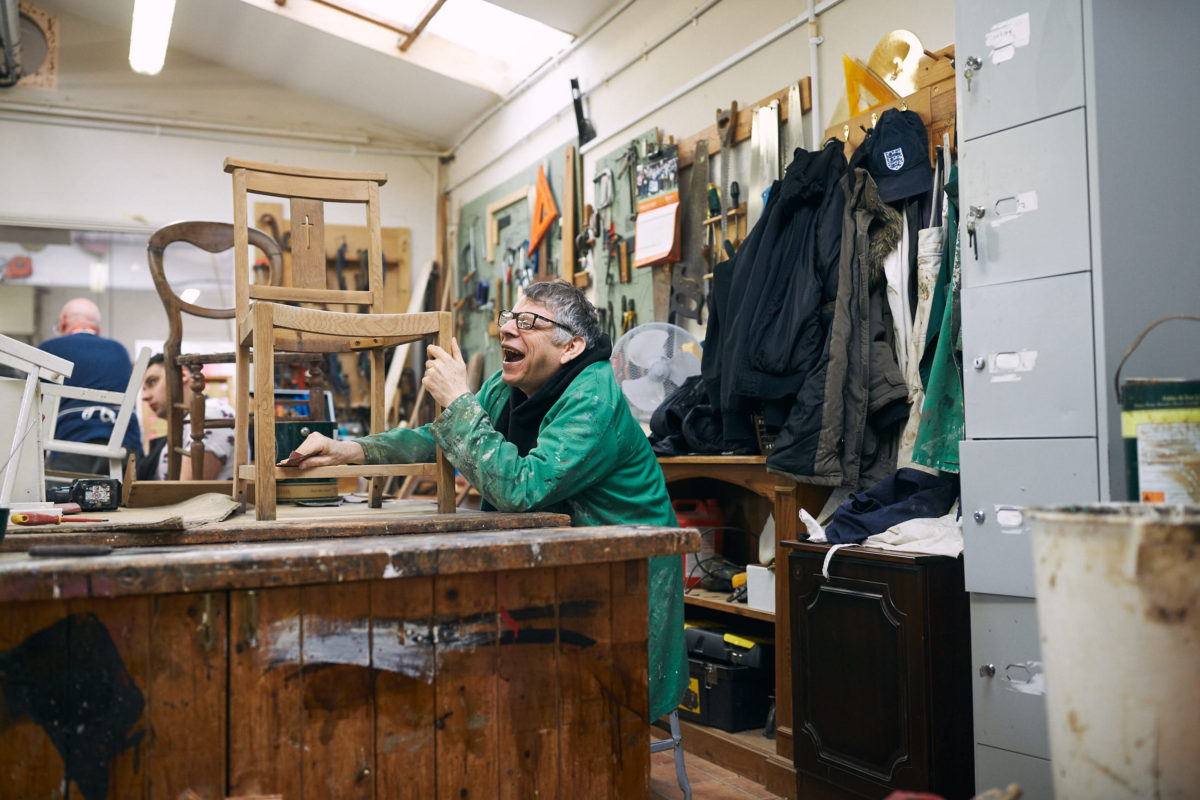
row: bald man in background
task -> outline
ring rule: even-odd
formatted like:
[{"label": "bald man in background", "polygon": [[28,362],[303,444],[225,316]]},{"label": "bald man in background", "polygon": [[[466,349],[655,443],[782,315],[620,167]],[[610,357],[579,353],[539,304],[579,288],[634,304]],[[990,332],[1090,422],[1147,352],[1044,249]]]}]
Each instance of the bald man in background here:
[{"label": "bald man in background", "polygon": [[[39,344],[40,349],[72,362],[75,366],[72,376],[64,382],[68,385],[108,391],[125,392],[131,375],[132,364],[128,351],[120,342],[100,336],[101,314],[96,304],[88,298],[75,298],[65,304],[60,313],[57,329],[60,335]],[[55,436],[66,441],[107,443],[116,420],[117,407],[75,399],[65,399],[60,403]],[[46,467],[51,470],[107,475],[109,471],[108,459],[75,454],[52,453]],[[128,451],[138,456],[142,455],[141,436],[138,420],[135,415],[129,422],[123,443]]]}]

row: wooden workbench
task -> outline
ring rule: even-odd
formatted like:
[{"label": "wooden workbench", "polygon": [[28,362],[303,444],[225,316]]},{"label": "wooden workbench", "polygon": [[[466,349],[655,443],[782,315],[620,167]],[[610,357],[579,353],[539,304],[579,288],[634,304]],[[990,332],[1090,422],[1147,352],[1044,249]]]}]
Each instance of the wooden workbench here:
[{"label": "wooden workbench", "polygon": [[[107,556],[41,559],[19,552],[0,552],[0,797],[199,798],[280,794],[284,798],[501,797],[647,797],[649,777],[647,670],[647,557],[699,549],[696,531],[629,526],[571,528],[557,515],[463,515],[461,519],[359,520],[355,536],[304,539],[304,525],[229,522],[169,535],[176,540],[163,546],[128,546],[131,535],[98,531],[89,538],[119,546]],[[267,537],[263,525],[289,541],[233,541]]]}]

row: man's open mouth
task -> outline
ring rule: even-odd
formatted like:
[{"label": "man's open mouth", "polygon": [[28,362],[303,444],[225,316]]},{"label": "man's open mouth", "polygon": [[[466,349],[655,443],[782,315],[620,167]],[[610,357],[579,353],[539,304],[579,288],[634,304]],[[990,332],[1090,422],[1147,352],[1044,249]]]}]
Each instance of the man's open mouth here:
[{"label": "man's open mouth", "polygon": [[504,363],[513,363],[521,361],[525,358],[525,354],[512,348],[502,346],[502,359]]}]

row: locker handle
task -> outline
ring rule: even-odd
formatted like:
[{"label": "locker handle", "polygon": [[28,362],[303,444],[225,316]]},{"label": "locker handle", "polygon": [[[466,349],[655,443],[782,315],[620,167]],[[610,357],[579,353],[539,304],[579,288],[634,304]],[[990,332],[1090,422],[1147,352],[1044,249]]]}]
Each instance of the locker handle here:
[{"label": "locker handle", "polygon": [[973,205],[969,207],[966,226],[968,235],[968,240],[969,244],[972,248],[975,260],[978,260],[978,256],[977,235],[976,230],[978,221],[986,215],[986,211],[982,206]]},{"label": "locker handle", "polygon": [[966,68],[963,72],[963,76],[966,81],[967,87],[967,91],[971,92],[971,81],[977,71],[982,67],[983,63],[980,58],[973,56],[968,56],[965,62]]}]

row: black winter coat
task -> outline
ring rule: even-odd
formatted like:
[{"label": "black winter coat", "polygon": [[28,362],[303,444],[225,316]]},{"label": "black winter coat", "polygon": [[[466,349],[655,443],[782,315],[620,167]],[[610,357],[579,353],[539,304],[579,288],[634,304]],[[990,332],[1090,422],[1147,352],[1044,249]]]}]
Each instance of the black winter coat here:
[{"label": "black winter coat", "polygon": [[773,183],[764,212],[733,258],[715,268],[703,369],[711,403],[723,413],[727,441],[744,439],[750,429],[746,412],[755,402],[785,399],[788,405],[822,356],[826,324],[821,317],[821,307],[836,294],[836,286],[825,285],[831,277],[836,283],[839,249],[836,232],[832,240],[816,235],[824,214],[832,214],[834,231],[840,226],[842,195],[836,187],[847,166],[841,144],[833,140],[818,154],[798,149],[782,180]]}]

